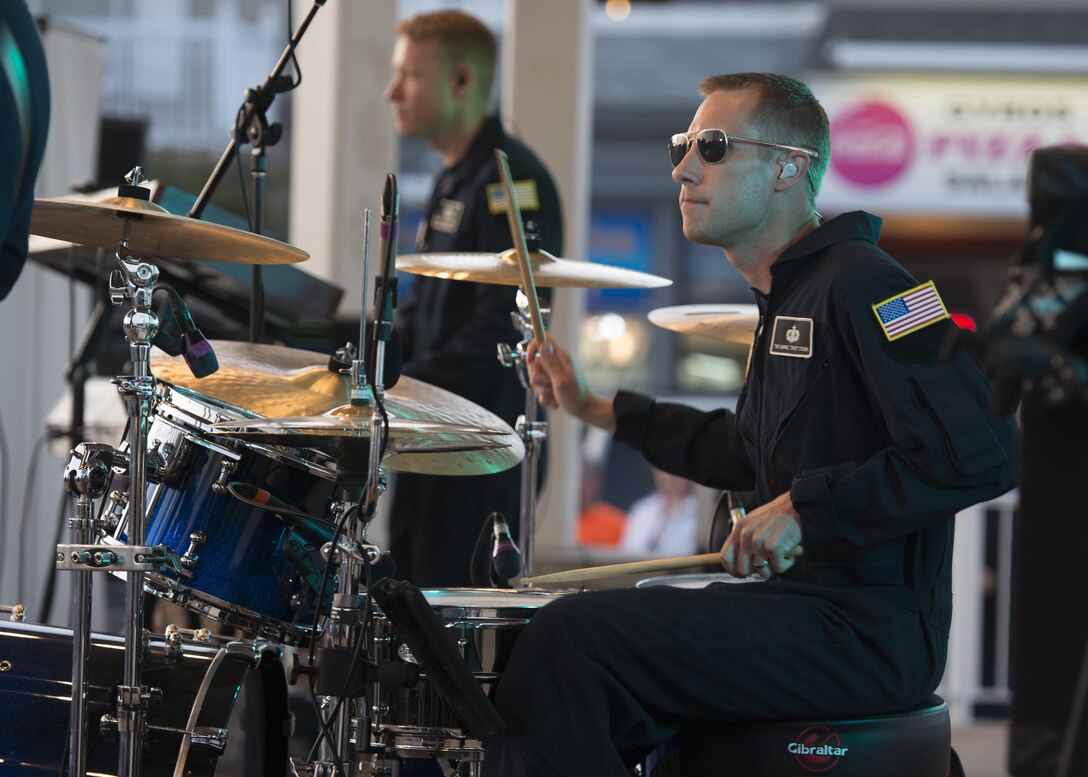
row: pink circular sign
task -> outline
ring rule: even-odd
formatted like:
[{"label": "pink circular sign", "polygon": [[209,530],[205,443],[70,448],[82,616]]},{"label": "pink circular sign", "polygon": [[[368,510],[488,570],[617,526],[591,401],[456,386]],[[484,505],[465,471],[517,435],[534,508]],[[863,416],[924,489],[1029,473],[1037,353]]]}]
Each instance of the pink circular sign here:
[{"label": "pink circular sign", "polygon": [[867,102],[853,106],[837,116],[832,123],[831,136],[832,143],[831,166],[843,179],[860,186],[879,186],[894,180],[906,170],[914,154],[915,140],[910,124],[900,112],[885,103]]}]

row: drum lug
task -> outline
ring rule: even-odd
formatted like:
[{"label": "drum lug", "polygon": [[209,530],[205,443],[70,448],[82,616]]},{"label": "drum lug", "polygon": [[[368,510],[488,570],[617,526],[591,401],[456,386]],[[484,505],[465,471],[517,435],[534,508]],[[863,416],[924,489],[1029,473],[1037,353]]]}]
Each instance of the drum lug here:
[{"label": "drum lug", "polygon": [[114,490],[110,492],[100,520],[102,527],[107,533],[111,533],[119,526],[127,507],[128,497],[127,493],[118,490]]},{"label": "drum lug", "polygon": [[192,571],[196,566],[199,560],[198,550],[207,543],[208,538],[205,532],[198,530],[190,533],[190,545],[183,555],[180,557],[179,562],[181,569],[181,573],[187,577],[191,577]]},{"label": "drum lug", "polygon": [[187,636],[195,642],[207,644],[211,642],[211,632],[208,628],[186,629],[180,628],[175,624],[167,624],[164,635],[164,655],[167,661],[175,661],[181,658],[184,653],[183,637]]},{"label": "drum lug", "polygon": [[175,451],[175,445],[169,441],[155,441],[147,456],[147,468],[150,474],[157,476],[164,483],[173,473],[174,468],[171,463],[172,456]]},{"label": "drum lug", "polygon": [[195,727],[191,734],[191,746],[203,748],[222,754],[226,748],[228,739],[228,732],[225,728],[205,727]]},{"label": "drum lug", "polygon": [[211,488],[213,492],[218,495],[226,495],[230,493],[228,487],[231,479],[238,466],[238,461],[227,459],[221,462],[220,472],[215,482],[212,483]]}]

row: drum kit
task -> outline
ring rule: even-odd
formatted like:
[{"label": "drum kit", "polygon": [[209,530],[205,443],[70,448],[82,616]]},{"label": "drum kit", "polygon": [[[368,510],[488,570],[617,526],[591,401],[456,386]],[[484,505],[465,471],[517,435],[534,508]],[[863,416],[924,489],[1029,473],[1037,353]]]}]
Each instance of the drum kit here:
[{"label": "drum kit", "polygon": [[[363,326],[357,348],[349,343],[339,358],[276,345],[196,339],[187,345],[214,349],[217,370],[194,370],[194,348],[174,357],[151,349],[160,325],[151,299],[159,276],[155,256],[269,265],[305,261],[307,253],[269,238],[167,213],[148,200],[137,168],[115,198],[95,203],[37,199],[32,218],[32,234],[115,250],[118,268],[108,277],[112,302],[130,305],[123,322],[132,372],[113,379],[130,415],[126,437],[118,446],[88,441],[76,445],[64,474],[64,487],[75,498],[74,543],[57,545],[56,568],[74,573],[72,630],[15,622],[0,628],[0,695],[19,699],[0,715],[0,762],[76,775],[213,775],[218,761],[231,758],[227,734],[240,727],[243,747],[259,743],[239,774],[351,775],[392,773],[396,759],[427,757],[460,762],[465,774],[476,774],[483,757],[482,737],[463,722],[432,666],[414,658],[402,636],[413,628],[381,611],[376,588],[387,554],[366,539],[386,471],[471,476],[523,466],[521,535],[526,575],[531,570],[536,459],[546,433],[531,390],[515,430],[489,411],[449,392],[402,375],[387,392],[382,384],[380,351],[367,381]],[[421,254],[397,257],[396,268],[404,272],[521,287],[515,320],[525,339],[499,356],[527,384],[525,360],[529,342],[544,335],[534,286],[649,288],[670,283],[658,276],[530,252],[516,233],[514,250],[501,254]],[[495,687],[516,636],[538,608],[565,592],[522,589],[439,589],[421,593],[463,665],[483,698]],[[309,680],[321,733],[307,759],[287,758],[287,676]],[[124,636],[90,634],[92,574],[103,570],[126,582]],[[157,636],[145,630],[145,592],[245,635],[239,640],[171,626]],[[61,667],[70,658],[70,684]]]}]

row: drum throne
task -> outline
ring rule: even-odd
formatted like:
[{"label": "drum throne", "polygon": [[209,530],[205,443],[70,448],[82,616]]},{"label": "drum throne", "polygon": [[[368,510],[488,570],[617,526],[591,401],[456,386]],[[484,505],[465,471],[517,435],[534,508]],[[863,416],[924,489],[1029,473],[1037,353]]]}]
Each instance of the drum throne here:
[{"label": "drum throne", "polygon": [[662,757],[653,768],[651,777],[808,777],[818,773],[834,777],[963,777],[962,769],[952,747],[948,706],[940,696],[932,695],[924,703],[912,708],[879,716],[825,720],[779,720],[752,722],[696,722],[685,727],[670,745],[676,748]]}]

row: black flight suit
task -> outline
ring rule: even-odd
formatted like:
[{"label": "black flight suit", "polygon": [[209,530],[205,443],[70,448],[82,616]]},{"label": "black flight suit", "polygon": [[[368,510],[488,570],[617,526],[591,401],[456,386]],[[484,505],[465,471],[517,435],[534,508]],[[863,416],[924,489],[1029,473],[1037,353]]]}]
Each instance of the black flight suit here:
[{"label": "black flight suit", "polygon": [[[515,369],[502,366],[497,359],[498,343],[516,344],[521,338],[511,321],[517,287],[414,276],[415,292],[396,316],[404,350],[403,374],[450,391],[494,413],[512,426],[525,407],[525,396]],[[418,249],[422,252],[501,252],[514,246],[505,211],[495,208],[495,193],[501,189],[495,149],[505,150],[516,191],[528,180],[536,198],[517,195],[524,222],[536,221],[543,250],[561,256],[563,232],[559,199],[551,175],[528,147],[505,133],[497,116],[488,117],[464,158],[441,174],[435,183]],[[466,477],[397,474],[392,508],[390,550],[397,564],[397,577],[424,587],[471,586],[469,561],[483,522],[493,510],[503,513],[513,532],[517,532],[520,504],[520,466],[499,474]],[[476,584],[488,585],[489,532],[476,569]]]},{"label": "black flight suit", "polygon": [[942,364],[937,354],[952,323],[946,319],[889,342],[872,307],[920,284],[876,246],[880,220],[860,212],[839,216],[789,247],[772,267],[772,293],[757,296],[761,315],[748,375],[735,412],[708,413],[623,392],[615,397],[616,439],[639,448],[654,465],[710,486],[754,492],[761,504],[788,490],[802,521],[804,559],[774,581],[691,590],[663,587],[595,591],[562,597],[538,612],[517,641],[496,700],[508,728],[489,743],[483,767],[486,775],[629,775],[626,764],[692,720],[775,719],[869,715],[904,708],[924,700],[943,677],[951,612],[952,518],[957,511],[1005,492],[1014,484],[1017,435],[1014,420],[990,415],[990,382],[964,355]]}]

